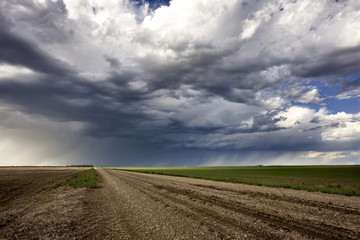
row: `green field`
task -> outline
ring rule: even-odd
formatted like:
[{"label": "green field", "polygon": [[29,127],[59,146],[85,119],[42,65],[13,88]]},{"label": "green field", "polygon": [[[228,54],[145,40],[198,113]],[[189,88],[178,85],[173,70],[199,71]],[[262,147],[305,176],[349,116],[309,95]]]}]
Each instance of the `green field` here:
[{"label": "green field", "polygon": [[258,166],[254,167],[123,167],[111,168],[120,170],[133,171],[147,173],[158,174],[205,179],[230,182],[264,186],[288,188],[300,190],[315,191],[352,196],[360,196],[360,166]]}]

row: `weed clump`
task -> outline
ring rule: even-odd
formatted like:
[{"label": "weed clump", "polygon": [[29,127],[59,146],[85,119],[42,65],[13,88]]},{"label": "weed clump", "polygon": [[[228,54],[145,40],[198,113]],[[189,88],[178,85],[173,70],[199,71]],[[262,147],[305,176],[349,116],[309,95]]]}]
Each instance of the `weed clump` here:
[{"label": "weed clump", "polygon": [[88,170],[85,170],[73,176],[65,181],[62,185],[64,186],[78,188],[100,188],[99,183],[103,181],[102,180],[101,176],[98,174],[94,168],[92,168]]}]

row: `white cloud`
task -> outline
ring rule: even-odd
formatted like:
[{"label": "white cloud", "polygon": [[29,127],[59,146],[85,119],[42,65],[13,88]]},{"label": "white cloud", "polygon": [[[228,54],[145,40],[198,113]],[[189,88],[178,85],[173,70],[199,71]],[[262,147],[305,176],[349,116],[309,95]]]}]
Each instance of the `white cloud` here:
[{"label": "white cloud", "polygon": [[320,102],[319,94],[318,90],[314,88],[306,92],[300,97],[298,101],[302,103],[316,103]]},{"label": "white cloud", "polygon": [[309,108],[293,106],[288,109],[284,112],[280,112],[276,117],[283,117],[283,119],[279,122],[277,124],[282,127],[297,129],[304,131],[311,129],[318,129],[318,131],[321,131],[321,137],[323,141],[331,141],[346,142],[355,141],[355,142],[360,140],[360,114],[349,114],[342,112],[334,114],[329,114],[324,107],[317,112]]},{"label": "white cloud", "polygon": [[360,88],[353,88],[355,89],[350,89],[337,95],[336,98],[340,100],[356,98],[360,98]]},{"label": "white cloud", "polygon": [[309,127],[309,124],[312,119],[320,115],[320,116],[326,113],[325,109],[322,109],[317,112],[314,110],[309,108],[297,106],[293,106],[284,111],[285,112],[280,112],[276,117],[283,119],[277,123],[278,126],[286,128],[290,128],[303,129]]},{"label": "white cloud", "polygon": [[264,10],[260,10],[254,13],[254,17],[250,19],[248,18],[244,20],[243,29],[242,33],[241,34],[241,39],[243,40],[251,38],[255,33],[257,29],[260,25],[265,23],[265,22],[269,21],[271,17],[269,12]]},{"label": "white cloud", "polygon": [[0,81],[5,80],[12,79],[16,79],[16,81],[25,82],[29,81],[33,81],[40,75],[35,73],[35,72],[28,68],[20,66],[16,66],[7,64],[0,64]]},{"label": "white cloud", "polygon": [[359,162],[360,151],[350,151],[330,152],[324,152],[310,151],[300,156],[300,158],[307,159],[315,160],[319,161],[319,164],[335,164],[339,162],[344,160],[347,161],[354,161],[352,162],[343,162],[343,164],[358,164]]},{"label": "white cloud", "polygon": [[341,121],[340,123],[339,121],[339,126],[335,127],[329,128],[321,134],[323,140],[326,141],[338,141],[342,142],[353,141],[360,141],[360,121],[358,122],[347,122]]},{"label": "white cloud", "polygon": [[335,159],[349,157],[358,156],[360,155],[360,151],[352,151],[334,152],[323,152],[309,151],[309,152],[301,156],[301,157],[306,158],[311,158],[309,159],[317,158],[328,159],[330,160]]}]

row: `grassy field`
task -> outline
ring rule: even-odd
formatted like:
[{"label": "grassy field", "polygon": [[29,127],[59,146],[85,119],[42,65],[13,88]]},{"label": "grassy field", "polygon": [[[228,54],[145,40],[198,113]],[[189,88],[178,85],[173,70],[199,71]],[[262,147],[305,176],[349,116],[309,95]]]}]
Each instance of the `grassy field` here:
[{"label": "grassy field", "polygon": [[111,168],[116,169],[139,172],[157,174],[196,178],[247,184],[274,187],[290,188],[300,190],[314,191],[352,196],[360,196],[360,166],[257,166],[255,167],[125,167]]},{"label": "grassy field", "polygon": [[70,187],[81,188],[83,187],[88,188],[97,188],[100,186],[98,185],[102,180],[100,176],[99,176],[94,168],[90,168],[92,169],[85,170],[73,176],[65,181],[62,185]]}]

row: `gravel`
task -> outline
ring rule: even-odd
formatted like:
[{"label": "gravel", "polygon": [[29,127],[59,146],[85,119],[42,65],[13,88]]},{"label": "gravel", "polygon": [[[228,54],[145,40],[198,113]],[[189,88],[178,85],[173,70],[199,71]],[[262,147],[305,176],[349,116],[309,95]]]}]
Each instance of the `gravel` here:
[{"label": "gravel", "polygon": [[[104,179],[104,187],[98,191],[94,190],[90,206],[97,206],[91,209],[95,219],[99,220],[98,226],[93,227],[94,234],[105,239],[360,239],[360,198],[293,190],[219,182],[204,180],[112,170],[97,169]],[[105,228],[105,234],[99,229]]]}]

